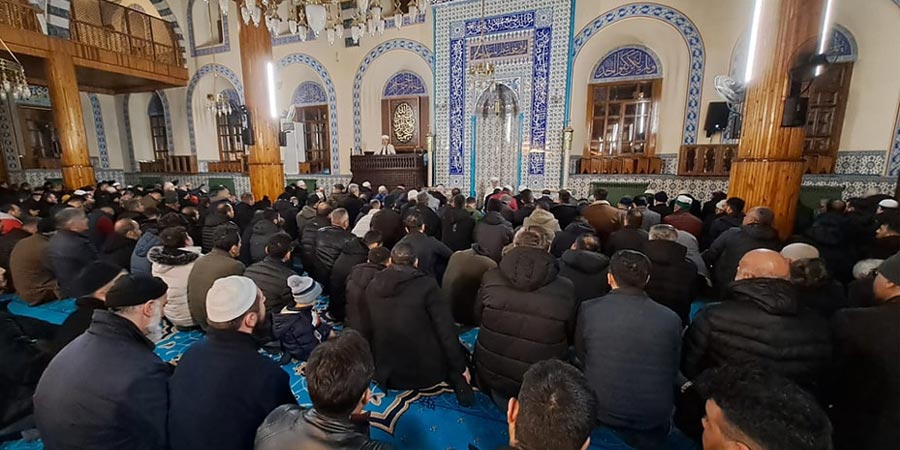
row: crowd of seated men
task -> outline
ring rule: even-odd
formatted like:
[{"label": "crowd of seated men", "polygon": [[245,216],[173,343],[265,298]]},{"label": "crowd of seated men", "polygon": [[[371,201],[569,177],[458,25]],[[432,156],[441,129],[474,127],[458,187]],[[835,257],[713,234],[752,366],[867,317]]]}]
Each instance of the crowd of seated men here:
[{"label": "crowd of seated men", "polygon": [[[329,192],[292,184],[276,199],[234,196],[223,186],[207,192],[174,182],[145,188],[105,182],[70,192],[50,183],[40,188],[0,185],[0,264],[6,291],[32,306],[74,297],[76,309],[59,327],[20,317],[0,306],[3,440],[16,439],[23,429],[36,429],[46,449],[391,449],[391,445],[370,439],[366,410],[372,382],[385,389],[419,389],[446,382],[462,407],[472,406],[477,390],[490,397],[509,423],[509,449],[587,449],[593,429],[605,427],[634,449],[662,449],[675,426],[708,450],[888,450],[900,448],[900,215],[897,200],[881,195],[823,202],[820,210],[798,215],[794,236],[779,236],[771,209],[717,192],[705,203],[687,193],[647,192],[610,201],[604,188],[579,201],[568,192],[514,190],[495,179],[485,198],[466,197],[456,189],[337,185]],[[163,337],[164,322],[179,330],[206,334],[172,366],[154,354],[154,344]],[[280,363],[303,360],[312,409],[299,407]],[[470,357],[457,336],[478,326],[474,352]],[[315,305],[323,294],[329,298],[326,312]]]}]

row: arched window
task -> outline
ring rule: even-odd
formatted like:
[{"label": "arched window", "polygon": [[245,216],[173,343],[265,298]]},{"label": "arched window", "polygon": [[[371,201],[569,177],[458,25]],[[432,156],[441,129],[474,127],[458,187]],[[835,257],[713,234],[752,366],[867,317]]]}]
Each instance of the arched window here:
[{"label": "arched window", "polygon": [[198,0],[194,0],[190,3],[189,16],[189,21],[192,50],[197,51],[195,50],[207,47],[213,47],[225,43],[224,28],[225,24],[219,8],[214,2],[210,2]]},{"label": "arched window", "polygon": [[320,84],[314,81],[306,81],[299,84],[293,93],[292,102],[294,109],[293,122],[300,124],[302,150],[305,155],[304,159],[300,164],[302,173],[321,173],[330,167],[330,158],[331,150],[330,145],[329,114],[325,90]]},{"label": "arched window", "polygon": [[232,113],[228,114],[216,115],[218,144],[220,156],[220,161],[240,161],[246,158],[246,152],[242,140],[242,132],[243,128],[242,117],[240,110],[240,101],[237,92],[232,89],[227,89],[222,92],[231,104]]},{"label": "arched window", "polygon": [[588,103],[587,126],[589,133],[589,139],[583,156],[594,157],[629,155],[653,155],[655,151],[655,124],[662,83],[662,66],[657,56],[648,48],[635,44],[615,49],[606,54],[594,67],[588,91]]},{"label": "arched window", "polygon": [[382,107],[382,134],[389,136],[390,142],[395,148],[397,152],[412,152],[422,149],[425,145],[426,127],[429,122],[429,113],[427,89],[423,80],[418,74],[408,71],[399,71],[389,78],[383,90]]},{"label": "arched window", "polygon": [[151,97],[148,107],[148,114],[150,122],[150,127],[151,137],[154,155],[154,159],[158,161],[167,159],[169,155],[168,140],[168,131],[166,125],[165,112],[162,101],[158,94],[154,92]]}]

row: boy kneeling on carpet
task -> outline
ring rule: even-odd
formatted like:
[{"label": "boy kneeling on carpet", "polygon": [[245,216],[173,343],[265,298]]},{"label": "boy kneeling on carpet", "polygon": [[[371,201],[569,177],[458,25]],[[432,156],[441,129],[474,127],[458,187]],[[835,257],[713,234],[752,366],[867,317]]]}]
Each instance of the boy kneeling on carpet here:
[{"label": "boy kneeling on carpet", "polygon": [[295,304],[287,306],[273,315],[273,331],[275,338],[279,340],[284,352],[301,361],[306,361],[314,349],[322,342],[326,341],[332,333],[332,327],[324,322],[317,312],[313,310],[314,303],[322,291],[321,286],[311,278],[292,274],[287,280],[288,285],[291,289]]}]

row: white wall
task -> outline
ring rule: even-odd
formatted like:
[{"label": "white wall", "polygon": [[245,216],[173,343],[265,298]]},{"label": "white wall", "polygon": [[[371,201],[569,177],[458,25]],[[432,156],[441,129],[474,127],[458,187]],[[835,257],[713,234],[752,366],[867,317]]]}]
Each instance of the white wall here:
[{"label": "white wall", "polygon": [[386,82],[396,73],[402,71],[412,72],[418,75],[424,82],[429,100],[429,119],[428,128],[433,129],[434,125],[431,121],[430,111],[432,107],[433,78],[431,69],[421,57],[414,56],[407,52],[391,52],[374,61],[369,67],[362,80],[361,93],[361,115],[364,119],[361,124],[361,131],[362,149],[367,150],[375,150],[381,146],[381,134],[386,134],[386,130],[382,130],[382,98]]}]

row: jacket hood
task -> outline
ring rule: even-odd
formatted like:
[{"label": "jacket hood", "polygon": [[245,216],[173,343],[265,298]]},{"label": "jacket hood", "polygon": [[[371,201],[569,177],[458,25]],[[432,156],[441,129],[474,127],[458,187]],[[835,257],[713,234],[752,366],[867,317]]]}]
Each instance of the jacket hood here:
[{"label": "jacket hood", "polygon": [[511,226],[511,223],[504,219],[500,213],[496,211],[492,211],[487,213],[481,221],[489,225],[499,225],[503,224]]},{"label": "jacket hood", "polygon": [[154,247],[159,246],[161,243],[160,239],[158,235],[158,230],[154,228],[155,229],[150,229],[145,232],[138,241],[134,251],[137,256],[142,258],[147,256],[149,251]]},{"label": "jacket hood", "polygon": [[270,235],[278,233],[281,230],[278,225],[268,220],[258,220],[253,226],[252,233],[256,235]]},{"label": "jacket hood", "polygon": [[408,285],[420,279],[429,276],[414,268],[406,266],[393,266],[381,272],[375,277],[371,281],[369,288],[374,294],[383,297],[389,297],[398,295],[407,288]]},{"label": "jacket hood", "polygon": [[313,208],[308,205],[304,205],[302,209],[299,214],[302,218],[307,220],[311,220],[316,217],[317,214],[316,209]]},{"label": "jacket hood", "polygon": [[501,261],[499,267],[500,272],[510,283],[515,289],[526,291],[533,291],[550,283],[556,279],[559,271],[556,261],[551,254],[541,249],[525,247],[516,247],[504,256]]},{"label": "jacket hood", "polygon": [[745,225],[740,228],[751,237],[755,239],[764,240],[770,240],[778,238],[778,234],[771,226],[767,226],[755,224],[751,224],[749,225]]},{"label": "jacket hood", "polygon": [[472,251],[477,255],[488,257],[490,258],[490,254],[487,252],[485,250],[479,243],[473,243],[471,247]]},{"label": "jacket hood", "polygon": [[548,226],[548,225],[552,226],[555,222],[558,227],[558,221],[552,213],[543,209],[537,208],[526,218],[530,225],[538,225],[544,227]]},{"label": "jacket hood", "polygon": [[743,301],[751,301],[768,313],[783,316],[792,316],[799,313],[800,307],[793,285],[787,280],[767,278],[757,278],[736,281],[731,284],[725,298]]},{"label": "jacket hood", "polygon": [[595,252],[583,250],[570,250],[564,252],[561,258],[562,262],[582,273],[593,274],[599,273],[607,269],[609,264],[609,259],[603,254]]},{"label": "jacket hood", "polygon": [[687,248],[681,244],[675,241],[659,240],[650,240],[645,245],[644,252],[654,264],[672,265],[686,260]]},{"label": "jacket hood", "polygon": [[571,222],[565,229],[566,232],[573,233],[577,235],[588,233],[593,233],[596,231],[590,225],[585,223],[579,222]]},{"label": "jacket hood", "polygon": [[21,222],[19,219],[7,213],[0,212],[0,220],[15,220]]},{"label": "jacket hood", "polygon": [[218,214],[214,213],[209,215],[205,218],[204,225],[209,227],[216,226],[220,225],[227,222],[231,220],[228,216],[222,214]]},{"label": "jacket hood", "polygon": [[164,251],[164,247],[159,246],[151,248],[147,255],[148,260],[152,263],[174,267],[187,265],[193,263],[200,256],[199,253],[183,249],[177,249],[172,253]]}]

